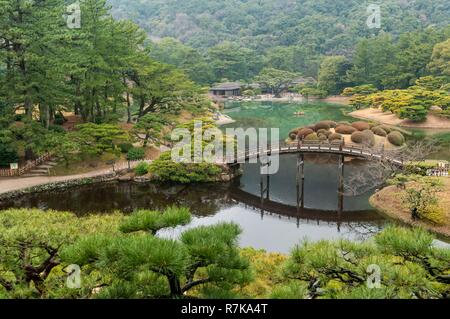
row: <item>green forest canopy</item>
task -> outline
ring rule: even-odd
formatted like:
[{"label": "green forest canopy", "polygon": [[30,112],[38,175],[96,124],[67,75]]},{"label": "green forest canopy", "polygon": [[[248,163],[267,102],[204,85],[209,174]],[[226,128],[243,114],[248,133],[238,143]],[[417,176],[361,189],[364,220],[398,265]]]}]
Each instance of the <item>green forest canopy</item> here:
[{"label": "green forest canopy", "polygon": [[[129,18],[136,22],[156,40],[154,56],[164,62],[174,64],[185,69],[194,81],[207,84],[220,81],[224,78],[231,80],[249,80],[265,67],[269,67],[316,77],[323,56],[343,56],[348,59],[353,57],[356,45],[362,40],[382,35],[392,36],[396,42],[401,34],[420,32],[432,28],[437,30],[449,24],[450,8],[445,0],[430,1],[426,0],[411,1],[381,0],[382,29],[369,29],[366,24],[368,2],[353,0],[320,1],[314,0],[293,1],[289,0],[229,0],[219,1],[193,0],[180,1],[172,0],[144,0],[132,2],[125,0],[110,0],[113,16],[120,18]],[[432,46],[437,43],[433,40],[420,39],[420,44],[424,41]],[[165,39],[159,43],[159,39],[168,37],[178,39],[179,42]],[[397,79],[402,84],[409,79]]]}]

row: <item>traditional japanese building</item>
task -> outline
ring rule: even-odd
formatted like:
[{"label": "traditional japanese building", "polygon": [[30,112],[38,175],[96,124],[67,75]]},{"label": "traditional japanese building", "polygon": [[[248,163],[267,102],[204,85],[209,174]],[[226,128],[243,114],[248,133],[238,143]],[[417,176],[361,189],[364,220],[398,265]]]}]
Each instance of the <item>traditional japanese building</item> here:
[{"label": "traditional japanese building", "polygon": [[240,96],[241,94],[241,87],[240,83],[234,82],[231,82],[227,83],[222,83],[210,89],[210,93],[216,96],[230,97],[233,96]]}]

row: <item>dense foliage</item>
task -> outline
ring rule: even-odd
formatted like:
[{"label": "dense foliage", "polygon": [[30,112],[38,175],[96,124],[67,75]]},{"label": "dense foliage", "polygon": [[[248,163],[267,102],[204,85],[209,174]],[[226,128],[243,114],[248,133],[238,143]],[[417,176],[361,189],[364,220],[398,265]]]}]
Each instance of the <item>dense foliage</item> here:
[{"label": "dense foliage", "polygon": [[[434,113],[440,116],[443,116],[449,113],[450,92],[447,87],[448,83],[448,79],[443,76],[437,77],[431,76],[427,76],[416,79],[416,85],[403,89],[386,90],[372,93],[365,91],[369,94],[354,94],[351,99],[351,104],[357,108],[370,107],[378,108],[385,112],[389,111],[395,114],[400,118],[415,121],[422,121],[426,119],[429,111],[436,107],[439,111]],[[349,88],[345,90],[346,95],[353,91]]]},{"label": "dense foliage", "polygon": [[[155,141],[164,122],[162,113],[179,114],[181,110],[198,111],[209,106],[198,88],[184,72],[170,65],[158,62],[149,56],[149,47],[146,42],[147,35],[136,25],[128,21],[117,21],[111,16],[106,0],[86,0],[80,2],[81,18],[80,28],[69,27],[66,16],[67,4],[64,0],[26,1],[1,0],[0,6],[0,139],[2,144],[0,165],[6,165],[17,160],[16,153],[20,158],[31,159],[47,150],[70,159],[76,154],[96,154],[115,152],[115,143],[126,137],[116,123],[120,121],[143,121],[136,127],[137,139],[143,134],[143,144]],[[80,122],[88,124],[72,127]],[[67,131],[78,132],[69,135]]]},{"label": "dense foliage", "polygon": [[79,218],[70,213],[50,211],[46,212],[38,210],[13,210],[1,211],[0,218],[0,298],[37,298],[58,296],[54,294],[63,293],[70,294],[69,289],[65,289],[65,276],[60,254],[65,247],[75,242],[78,238],[91,234],[108,234],[112,236],[117,232],[117,228],[122,217],[120,215],[94,216]]},{"label": "dense foliage", "polygon": [[[185,184],[190,183],[214,182],[218,180],[221,174],[227,170],[227,167],[216,164],[214,160],[216,147],[220,147],[224,150],[228,140],[214,123],[211,119],[203,118],[190,121],[177,127],[179,129],[185,129],[190,138],[191,144],[187,146],[187,150],[183,147],[179,149],[176,155],[183,160],[178,161],[172,156],[175,151],[162,153],[160,157],[151,163],[149,171],[159,180],[165,182],[172,182]],[[202,137],[201,144],[201,149],[197,150],[195,144],[195,134]],[[208,142],[205,137],[207,131],[211,133],[211,137]],[[172,142],[176,142],[182,143],[183,140]],[[197,126],[197,122],[202,124]],[[215,136],[214,132],[218,133]],[[184,152],[189,151],[189,154]]]},{"label": "dense foliage", "polygon": [[248,261],[240,255],[237,246],[237,239],[241,231],[237,225],[225,223],[209,226],[202,226],[182,232],[180,240],[175,240],[156,237],[156,232],[161,229],[190,223],[191,215],[187,209],[172,207],[163,212],[153,211],[138,211],[124,220],[119,229],[125,234],[113,236],[101,235],[89,236],[81,239],[74,245],[64,250],[63,257],[67,262],[82,265],[87,272],[100,271],[103,285],[98,295],[92,296],[102,298],[154,298],[163,297],[182,298],[196,290],[203,296],[232,296],[234,287],[241,285],[252,279]]},{"label": "dense foliage", "polygon": [[[170,207],[163,211],[139,210],[126,217],[119,215],[77,217],[69,213],[37,210],[7,210],[0,215],[0,298],[220,298],[239,297],[256,298],[444,298],[449,296],[450,257],[448,248],[438,248],[433,245],[433,237],[422,229],[413,228],[389,227],[370,240],[359,244],[345,240],[337,241],[303,242],[294,248],[289,257],[246,249],[239,250],[236,242],[241,231],[237,225],[229,223],[198,227],[183,231],[178,240],[157,234],[165,229],[187,224],[191,221],[191,213],[185,208]],[[65,285],[73,264],[81,266],[79,287],[75,289]],[[373,272],[378,266],[380,271],[379,287],[370,288],[369,284],[378,285]]]},{"label": "dense foliage", "polygon": [[[449,294],[450,284],[449,273],[450,257],[448,249],[433,247],[433,237],[424,230],[388,227],[371,241],[363,243],[357,243],[346,241],[333,242],[323,241],[315,243],[305,242],[295,248],[284,267],[283,278],[288,278],[287,283],[276,288],[271,297],[300,299],[307,298],[336,298],[381,299],[404,298],[408,299],[425,298],[446,298]],[[377,284],[375,277],[370,275],[375,274],[379,270],[379,286],[368,286]]]},{"label": "dense foliage", "polygon": [[[232,80],[250,80],[264,67],[279,69],[317,78],[323,56],[343,56],[350,60],[355,56],[352,80],[361,84],[386,81],[386,85],[404,86],[423,73],[424,60],[429,59],[434,45],[439,42],[432,28],[438,29],[448,24],[449,8],[444,0],[432,1],[423,0],[411,2],[388,0],[381,1],[382,29],[369,29],[366,24],[368,3],[354,0],[323,1],[311,0],[296,1],[282,0],[273,1],[269,0],[230,0],[215,2],[202,0],[176,1],[159,1],[147,0],[131,3],[125,0],[110,0],[115,17],[132,19],[156,39],[153,56],[160,60],[177,66],[186,70],[193,80],[203,83],[217,82],[225,78]],[[379,39],[371,39],[379,34]]]}]

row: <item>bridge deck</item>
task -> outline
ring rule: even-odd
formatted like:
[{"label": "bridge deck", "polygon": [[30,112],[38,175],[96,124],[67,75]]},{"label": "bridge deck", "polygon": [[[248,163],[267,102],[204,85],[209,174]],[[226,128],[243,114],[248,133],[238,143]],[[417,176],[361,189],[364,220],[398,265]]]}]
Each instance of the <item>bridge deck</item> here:
[{"label": "bridge deck", "polygon": [[282,143],[279,147],[275,148],[268,147],[255,149],[249,149],[239,152],[232,157],[228,157],[220,164],[226,164],[231,165],[243,163],[253,158],[277,154],[315,153],[320,153],[341,155],[357,157],[372,160],[381,160],[390,162],[396,165],[403,166],[403,160],[393,157],[385,152],[384,148],[373,148],[355,144],[338,144],[323,142],[304,142],[301,144],[288,144]]}]

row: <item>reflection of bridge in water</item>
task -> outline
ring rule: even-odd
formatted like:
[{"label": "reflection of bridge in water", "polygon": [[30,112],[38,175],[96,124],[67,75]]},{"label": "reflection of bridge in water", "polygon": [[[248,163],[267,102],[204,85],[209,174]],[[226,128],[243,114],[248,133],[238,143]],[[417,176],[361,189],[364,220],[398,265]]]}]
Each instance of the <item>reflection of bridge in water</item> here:
[{"label": "reflection of bridge in water", "polygon": [[238,202],[261,213],[262,218],[267,214],[273,214],[289,218],[297,219],[297,226],[300,226],[300,220],[311,221],[317,222],[318,225],[320,222],[329,223],[336,223],[339,230],[342,224],[359,223],[373,222],[382,221],[384,218],[374,211],[348,211],[344,212],[341,210],[331,211],[327,211],[296,206],[293,206],[270,200],[270,198],[265,198],[262,202],[260,197],[247,192],[241,189],[236,188],[231,191],[231,197]]}]

